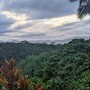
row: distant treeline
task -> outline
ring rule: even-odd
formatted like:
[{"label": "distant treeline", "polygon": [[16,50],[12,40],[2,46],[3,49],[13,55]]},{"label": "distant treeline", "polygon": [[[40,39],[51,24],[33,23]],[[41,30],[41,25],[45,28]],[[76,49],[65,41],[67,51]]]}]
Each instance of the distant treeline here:
[{"label": "distant treeline", "polygon": [[8,59],[15,58],[13,59],[19,60],[24,58],[29,55],[38,55],[44,52],[49,52],[53,50],[57,49],[61,46],[59,45],[54,45],[52,44],[48,45],[44,43],[42,44],[35,44],[24,41],[20,43],[12,43],[14,42],[10,43],[9,42],[7,43],[0,43],[0,62],[1,62],[6,59]]}]

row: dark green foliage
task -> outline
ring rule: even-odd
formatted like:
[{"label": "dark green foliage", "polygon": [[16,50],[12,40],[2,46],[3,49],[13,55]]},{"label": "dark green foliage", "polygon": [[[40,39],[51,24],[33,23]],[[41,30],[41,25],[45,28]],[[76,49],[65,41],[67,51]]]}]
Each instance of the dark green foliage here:
[{"label": "dark green foliage", "polygon": [[56,46],[52,45],[42,44],[38,44],[24,43],[20,42],[22,43],[0,43],[0,63],[2,60],[9,59],[13,58],[17,60],[22,59],[29,55],[37,55],[43,52],[48,52],[53,50],[57,48]]},{"label": "dark green foliage", "polygon": [[31,77],[33,81],[38,83],[39,84],[44,83],[46,90],[90,90],[90,40],[78,39],[74,39],[74,40],[70,42],[67,44],[62,45],[60,49],[59,47],[58,50],[52,51],[48,53],[43,53],[37,56],[33,55],[34,56],[29,56],[24,59],[20,62],[19,62],[18,66],[19,68],[23,68],[23,74],[28,75],[29,75],[30,79]]}]

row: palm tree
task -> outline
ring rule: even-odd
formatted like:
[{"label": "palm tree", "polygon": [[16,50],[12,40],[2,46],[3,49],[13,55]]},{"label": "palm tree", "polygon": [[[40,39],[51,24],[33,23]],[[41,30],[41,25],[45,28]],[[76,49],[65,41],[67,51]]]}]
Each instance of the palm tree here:
[{"label": "palm tree", "polygon": [[79,1],[78,16],[79,18],[83,18],[85,15],[90,14],[90,0],[70,0],[71,2],[78,1]]}]

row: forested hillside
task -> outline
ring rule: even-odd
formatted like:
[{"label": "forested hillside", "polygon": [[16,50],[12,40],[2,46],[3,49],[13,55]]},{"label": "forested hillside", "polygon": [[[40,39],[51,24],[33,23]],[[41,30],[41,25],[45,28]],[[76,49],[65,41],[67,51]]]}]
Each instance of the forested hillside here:
[{"label": "forested hillside", "polygon": [[90,90],[90,40],[79,39],[75,39],[73,40],[67,44],[60,45],[56,45],[50,44],[52,45],[42,44],[32,44],[27,42],[15,43],[0,43],[0,63],[6,59],[14,58],[19,61],[16,63],[18,63],[17,67],[22,69],[22,74],[24,75],[32,81],[36,83],[39,86],[44,86],[45,90]]},{"label": "forested hillside", "polygon": [[38,55],[42,53],[43,52],[48,52],[56,49],[57,47],[58,49],[58,44],[57,46],[50,44],[52,45],[42,44],[34,44],[26,42],[23,42],[19,43],[0,43],[0,63],[2,60],[9,59],[13,58],[17,60],[22,59],[29,55]]},{"label": "forested hillside", "polygon": [[90,40],[79,39],[75,39],[67,44],[62,45],[58,50],[55,50],[48,53],[43,53],[37,56],[35,55],[31,56],[27,56],[26,58],[22,60],[18,63],[18,67],[23,69],[23,74],[28,76],[30,79],[38,84],[43,84],[45,88],[45,90],[90,90]]}]

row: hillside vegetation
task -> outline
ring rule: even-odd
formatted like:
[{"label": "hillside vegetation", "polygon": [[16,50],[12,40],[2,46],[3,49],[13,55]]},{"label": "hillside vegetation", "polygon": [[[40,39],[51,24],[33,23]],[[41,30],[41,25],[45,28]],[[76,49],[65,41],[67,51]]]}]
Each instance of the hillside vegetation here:
[{"label": "hillside vegetation", "polygon": [[13,58],[17,60],[23,59],[24,58],[28,55],[38,55],[42,53],[43,52],[48,52],[56,49],[57,48],[59,47],[54,45],[50,44],[52,45],[42,44],[34,44],[26,42],[21,43],[23,42],[19,43],[0,43],[0,62],[6,59],[10,59]]},{"label": "hillside vegetation", "polygon": [[19,68],[23,68],[23,74],[28,76],[32,81],[36,82],[36,83],[41,85],[43,82],[45,89],[46,90],[90,90],[90,40],[78,39],[74,39],[76,40],[73,40],[67,44],[62,45],[61,47],[56,50],[49,52],[43,53],[37,56],[36,55],[28,56],[24,59],[19,62],[18,65]]},{"label": "hillside vegetation", "polygon": [[26,42],[22,43],[0,43],[0,63],[1,65],[4,60],[4,59],[8,59],[15,58],[18,62],[17,63],[18,68],[22,69],[22,74],[37,85],[40,86],[42,86],[43,85],[45,90],[90,90],[90,40],[79,39],[75,39],[73,40],[67,44],[60,45],[56,45],[38,44],[33,44]]}]

